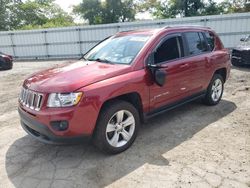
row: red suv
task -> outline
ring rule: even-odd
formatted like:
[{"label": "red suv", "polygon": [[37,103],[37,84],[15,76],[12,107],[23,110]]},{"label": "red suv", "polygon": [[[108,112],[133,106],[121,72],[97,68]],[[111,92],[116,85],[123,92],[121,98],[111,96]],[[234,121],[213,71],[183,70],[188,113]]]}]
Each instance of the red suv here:
[{"label": "red suv", "polygon": [[140,124],[148,118],[185,103],[200,98],[208,105],[217,105],[222,97],[224,84],[229,75],[230,67],[230,59],[229,52],[224,47],[216,33],[207,27],[183,26],[175,26],[159,29],[141,30],[121,32],[102,41],[86,53],[81,60],[71,64],[57,67],[36,73],[31,76],[24,81],[19,101],[19,112],[23,129],[34,138],[47,143],[60,143],[71,142],[78,139],[91,137],[96,146],[107,153],[119,153],[131,146],[136,137]]}]

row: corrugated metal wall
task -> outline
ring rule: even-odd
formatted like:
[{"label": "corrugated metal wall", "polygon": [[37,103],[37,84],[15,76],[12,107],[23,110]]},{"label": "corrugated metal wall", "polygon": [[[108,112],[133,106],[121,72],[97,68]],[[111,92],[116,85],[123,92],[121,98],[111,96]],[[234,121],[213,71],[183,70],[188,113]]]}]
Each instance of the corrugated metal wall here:
[{"label": "corrugated metal wall", "polygon": [[81,54],[85,52],[99,41],[111,35],[121,31],[144,28],[158,28],[170,25],[197,25],[208,26],[215,30],[220,36],[226,48],[231,48],[237,45],[240,39],[250,33],[250,13],[241,13],[239,14],[219,15],[170,19],[159,20],[138,22],[120,23],[78,27],[72,27],[49,29],[22,31],[0,32],[0,51],[13,55],[17,59],[48,59],[71,58],[76,58],[81,56]]}]

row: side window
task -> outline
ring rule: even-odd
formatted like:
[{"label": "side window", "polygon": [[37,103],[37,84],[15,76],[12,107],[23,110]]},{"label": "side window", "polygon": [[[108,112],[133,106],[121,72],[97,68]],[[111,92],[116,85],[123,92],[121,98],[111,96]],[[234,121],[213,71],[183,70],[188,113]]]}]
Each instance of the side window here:
[{"label": "side window", "polygon": [[214,51],[213,50],[215,46],[215,45],[214,42],[215,44],[215,39],[213,38],[215,38],[213,34],[208,32],[205,32],[205,36],[207,40],[210,51]]},{"label": "side window", "polygon": [[189,55],[194,55],[199,54],[203,52],[207,51],[206,43],[202,34],[203,33],[195,32],[189,32],[185,33],[186,38],[188,47],[189,49]]},{"label": "side window", "polygon": [[183,56],[183,47],[182,38],[177,36],[168,39],[161,44],[157,49],[155,53],[154,59],[156,64],[159,63],[171,60],[177,59]]},{"label": "side window", "polygon": [[210,51],[209,45],[208,47],[205,37],[204,39],[204,37],[203,33],[199,32],[199,36],[201,41],[201,45],[200,48],[202,51],[203,52]]}]

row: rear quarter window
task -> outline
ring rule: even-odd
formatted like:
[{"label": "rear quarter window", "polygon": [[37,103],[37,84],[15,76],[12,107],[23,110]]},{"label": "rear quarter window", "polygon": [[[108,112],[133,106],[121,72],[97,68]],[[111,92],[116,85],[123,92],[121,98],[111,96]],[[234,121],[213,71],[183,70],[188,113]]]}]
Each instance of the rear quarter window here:
[{"label": "rear quarter window", "polygon": [[210,51],[213,51],[215,47],[215,37],[212,33],[208,32],[205,32],[205,36],[209,47]]}]

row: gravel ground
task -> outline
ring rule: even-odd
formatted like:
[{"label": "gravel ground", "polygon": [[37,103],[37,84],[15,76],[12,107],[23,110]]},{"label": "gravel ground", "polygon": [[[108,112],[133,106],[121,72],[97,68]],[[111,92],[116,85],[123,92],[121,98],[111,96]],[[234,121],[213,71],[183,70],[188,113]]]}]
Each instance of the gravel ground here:
[{"label": "gravel ground", "polygon": [[0,188],[17,187],[68,187],[173,187],[223,187],[228,188],[232,187],[239,188],[250,187],[250,68],[232,68],[230,79],[226,84],[223,99],[219,105],[212,107],[205,106],[198,102],[194,102],[183,106],[156,117],[147,122],[141,130],[137,139],[130,149],[118,155],[112,156],[103,154],[89,144],[69,146],[54,146],[42,144],[28,136],[20,126],[17,110],[17,99],[21,84],[25,77],[34,72],[62,62],[23,62],[15,63],[12,70],[0,72]]}]

